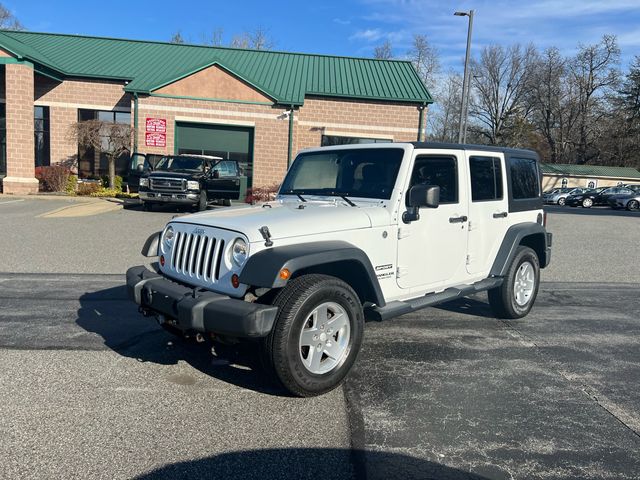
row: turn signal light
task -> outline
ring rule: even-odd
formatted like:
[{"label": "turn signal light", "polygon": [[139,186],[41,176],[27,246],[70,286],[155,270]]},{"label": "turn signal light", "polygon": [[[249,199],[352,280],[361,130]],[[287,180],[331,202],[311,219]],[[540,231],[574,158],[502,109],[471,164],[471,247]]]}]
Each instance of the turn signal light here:
[{"label": "turn signal light", "polygon": [[240,284],[238,275],[237,274],[233,274],[231,278],[231,281],[232,285],[234,288],[238,288]]},{"label": "turn signal light", "polygon": [[286,268],[284,268],[280,270],[279,275],[280,279],[284,280],[288,280],[290,278],[291,274],[291,272]]},{"label": "turn signal light", "polygon": [[165,264],[165,259],[163,255],[161,255],[160,258],[160,262],[161,266],[164,266]]}]

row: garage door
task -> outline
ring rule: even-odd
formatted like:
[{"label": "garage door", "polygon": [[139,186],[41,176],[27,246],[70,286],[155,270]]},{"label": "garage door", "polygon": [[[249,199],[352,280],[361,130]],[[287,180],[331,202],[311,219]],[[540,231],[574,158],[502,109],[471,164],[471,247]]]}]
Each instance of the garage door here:
[{"label": "garage door", "polygon": [[176,126],[176,153],[180,154],[185,153],[211,155],[237,161],[240,167],[242,176],[247,178],[247,187],[251,186],[253,166],[253,128],[224,126],[178,122]]}]

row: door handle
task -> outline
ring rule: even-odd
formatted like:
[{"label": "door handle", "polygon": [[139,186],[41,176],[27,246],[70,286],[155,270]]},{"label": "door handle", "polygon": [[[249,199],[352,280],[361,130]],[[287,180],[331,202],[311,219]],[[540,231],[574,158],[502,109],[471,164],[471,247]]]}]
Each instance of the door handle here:
[{"label": "door handle", "polygon": [[449,220],[450,223],[462,223],[467,221],[469,217],[465,216],[461,216],[459,217],[450,217]]},{"label": "door handle", "polygon": [[493,214],[493,218],[506,218],[508,214],[507,212],[501,212],[499,213],[495,213]]}]

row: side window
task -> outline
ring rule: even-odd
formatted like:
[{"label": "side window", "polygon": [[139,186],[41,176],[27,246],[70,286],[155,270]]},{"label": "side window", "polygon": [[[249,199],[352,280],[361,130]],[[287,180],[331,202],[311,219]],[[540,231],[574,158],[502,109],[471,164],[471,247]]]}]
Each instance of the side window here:
[{"label": "side window", "polygon": [[469,158],[470,168],[472,201],[486,201],[499,200],[503,198],[503,192],[502,169],[500,159],[495,157],[473,156]]},{"label": "side window", "polygon": [[512,187],[512,195],[514,200],[523,199],[533,199],[539,197],[539,180],[538,171],[535,159],[511,157],[509,161],[510,174]]},{"label": "side window", "polygon": [[457,162],[454,157],[436,156],[420,156],[416,158],[411,178],[410,187],[419,184],[438,186],[440,187],[440,204],[452,204],[458,202],[458,185]]},{"label": "side window", "polygon": [[215,167],[216,170],[218,170],[220,178],[227,177],[231,177],[238,176],[238,174],[236,166],[236,162],[230,161],[220,161]]}]

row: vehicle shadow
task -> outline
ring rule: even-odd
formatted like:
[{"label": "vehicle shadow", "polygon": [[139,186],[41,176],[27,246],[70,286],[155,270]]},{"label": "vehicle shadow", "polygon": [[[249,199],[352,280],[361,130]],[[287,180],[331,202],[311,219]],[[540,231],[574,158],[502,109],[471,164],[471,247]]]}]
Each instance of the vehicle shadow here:
[{"label": "vehicle shadow", "polygon": [[212,480],[269,479],[370,479],[396,479],[483,480],[487,477],[453,468],[433,462],[405,455],[387,452],[327,448],[323,449],[311,448],[285,448],[230,452],[195,460],[170,464],[133,478],[140,480],[151,480],[205,478]]},{"label": "vehicle shadow", "polygon": [[[266,394],[281,396],[288,396],[287,392],[278,386],[267,374],[261,363],[257,344],[249,343],[230,345],[208,342],[199,343],[176,336],[164,330],[151,318],[146,318],[139,314],[136,305],[128,299],[125,285],[87,293],[81,296],[76,322],[79,327],[102,337],[105,346],[123,356],[135,359],[142,362],[150,362],[165,365],[174,365],[181,361],[206,374],[226,382]],[[211,353],[213,345],[215,354]]]},{"label": "vehicle shadow", "polygon": [[617,210],[607,207],[596,207],[588,208],[563,206],[565,207],[551,206],[545,206],[544,208],[547,213],[556,214],[571,214],[589,216],[607,216],[630,217],[640,217],[640,211]]},{"label": "vehicle shadow", "polygon": [[[477,294],[471,297],[465,297],[450,301],[433,307],[434,308],[455,313],[485,318],[496,318],[486,299],[486,294]],[[484,295],[484,301],[481,295]]]}]

